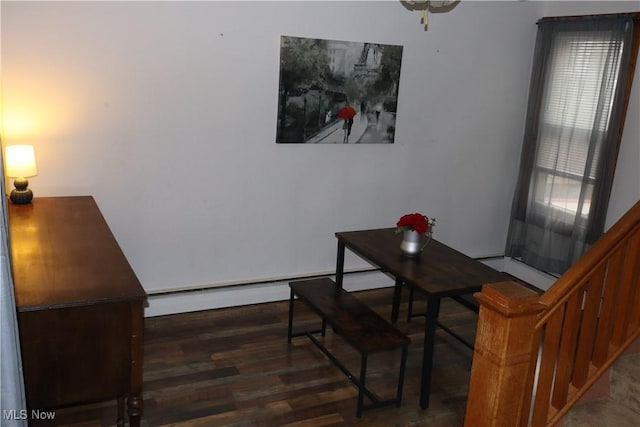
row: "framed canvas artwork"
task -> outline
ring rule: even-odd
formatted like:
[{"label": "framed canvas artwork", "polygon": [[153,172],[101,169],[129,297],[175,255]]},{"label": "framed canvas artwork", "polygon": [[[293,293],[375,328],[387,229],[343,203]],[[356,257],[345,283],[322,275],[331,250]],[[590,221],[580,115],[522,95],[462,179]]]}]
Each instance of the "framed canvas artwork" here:
[{"label": "framed canvas artwork", "polygon": [[276,143],[332,144],[394,144],[398,91],[403,47],[376,43],[342,41],[281,36],[277,129]]}]

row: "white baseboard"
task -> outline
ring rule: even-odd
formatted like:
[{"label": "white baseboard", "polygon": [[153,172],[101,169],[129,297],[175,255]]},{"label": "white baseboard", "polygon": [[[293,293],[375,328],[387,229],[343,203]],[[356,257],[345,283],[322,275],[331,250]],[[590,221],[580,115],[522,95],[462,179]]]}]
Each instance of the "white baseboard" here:
[{"label": "white baseboard", "polygon": [[496,270],[500,271],[504,271],[505,261],[504,257],[500,256],[501,257],[492,257],[488,258],[480,259],[481,262]]},{"label": "white baseboard", "polygon": [[[283,281],[264,284],[242,285],[160,294],[152,294],[148,296],[148,305],[145,310],[145,317],[150,317],[228,307],[287,300],[289,299],[290,293],[288,281]],[[394,282],[389,276],[377,271],[344,274],[343,287],[349,291],[367,290],[393,286]]]},{"label": "white baseboard", "polygon": [[504,263],[504,269],[503,271],[537,287],[542,290],[545,291],[550,288],[557,279],[558,278],[554,276],[533,268],[521,262],[505,256]]}]

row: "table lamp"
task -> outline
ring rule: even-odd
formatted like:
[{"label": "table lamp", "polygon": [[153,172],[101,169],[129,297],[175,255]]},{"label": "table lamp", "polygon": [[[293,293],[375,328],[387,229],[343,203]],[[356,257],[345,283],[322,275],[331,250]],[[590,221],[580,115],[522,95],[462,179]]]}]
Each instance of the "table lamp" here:
[{"label": "table lamp", "polygon": [[27,204],[31,202],[33,198],[33,193],[28,187],[28,177],[36,176],[37,172],[35,160],[35,156],[33,146],[29,145],[14,145],[6,147],[6,175],[10,178],[15,178],[14,183],[15,188],[10,195],[10,200],[16,204]]}]

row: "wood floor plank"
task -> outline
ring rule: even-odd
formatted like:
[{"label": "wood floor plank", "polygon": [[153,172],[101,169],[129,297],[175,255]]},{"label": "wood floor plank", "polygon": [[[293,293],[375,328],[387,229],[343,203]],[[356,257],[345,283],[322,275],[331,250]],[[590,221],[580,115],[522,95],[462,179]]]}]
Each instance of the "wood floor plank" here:
[{"label": "wood floor plank", "polygon": [[[462,425],[471,363],[472,351],[442,331],[437,331],[430,409],[420,410],[418,399],[424,323],[420,316],[406,322],[407,301],[402,301],[400,321],[395,325],[412,339],[407,361],[403,403],[401,408],[392,406],[365,411],[361,420],[355,417],[357,390],[341,371],[334,365],[305,337],[294,338],[291,344],[287,344],[288,301],[180,314],[146,319],[145,329],[143,403],[142,427],[170,426],[195,427],[237,426],[244,427],[407,426],[453,427]],[[36,425],[50,426],[115,427],[115,402],[103,402],[57,410],[55,421]],[[395,396],[400,352],[381,352],[370,356],[367,383],[380,396],[386,398]],[[441,306],[441,321],[470,341],[475,335],[477,315],[454,301],[444,300]],[[323,343],[353,372],[359,372],[359,354],[329,329]],[[357,292],[357,297],[386,319],[390,317],[392,288]],[[320,325],[319,318],[301,304],[297,304],[295,326],[302,329]],[[426,308],[424,301],[415,300],[414,313],[424,312]]]}]

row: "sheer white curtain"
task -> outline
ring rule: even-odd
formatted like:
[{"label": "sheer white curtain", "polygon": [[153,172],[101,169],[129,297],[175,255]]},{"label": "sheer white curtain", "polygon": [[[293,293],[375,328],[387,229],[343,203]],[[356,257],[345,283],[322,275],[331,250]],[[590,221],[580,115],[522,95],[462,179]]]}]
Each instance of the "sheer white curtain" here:
[{"label": "sheer white curtain", "polygon": [[506,254],[540,270],[555,274],[562,274],[602,235],[617,156],[619,141],[626,108],[626,96],[633,71],[631,57],[634,20],[631,16],[617,15],[546,19],[539,21],[519,179],[514,200]]},{"label": "sheer white curtain", "polygon": [[[11,274],[6,213],[7,211],[4,179],[0,179],[1,212],[0,217],[0,360],[0,425],[4,427],[19,427],[28,425],[23,412],[26,408],[24,392],[15,305],[12,278]],[[4,177],[4,173],[1,149],[0,150],[0,178]]]}]

